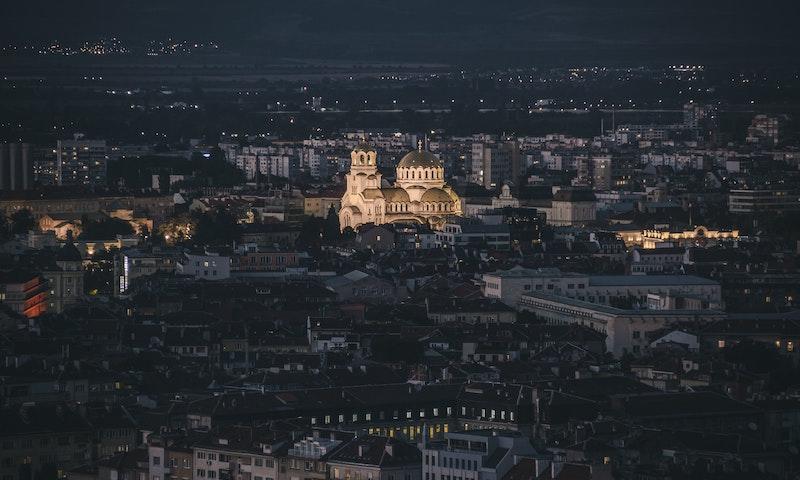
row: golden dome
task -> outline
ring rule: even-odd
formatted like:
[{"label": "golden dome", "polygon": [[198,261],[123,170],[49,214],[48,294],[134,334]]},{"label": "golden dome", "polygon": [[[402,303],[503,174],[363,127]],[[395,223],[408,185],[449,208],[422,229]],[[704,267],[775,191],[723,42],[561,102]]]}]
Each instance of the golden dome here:
[{"label": "golden dome", "polygon": [[400,161],[397,166],[399,168],[442,168],[442,162],[437,156],[430,152],[423,150],[415,150],[405,155]]}]

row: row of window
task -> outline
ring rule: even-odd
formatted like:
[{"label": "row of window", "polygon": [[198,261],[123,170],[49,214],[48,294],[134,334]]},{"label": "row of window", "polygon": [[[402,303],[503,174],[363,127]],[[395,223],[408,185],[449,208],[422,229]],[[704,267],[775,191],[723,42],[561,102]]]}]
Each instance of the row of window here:
[{"label": "row of window", "polygon": [[[791,341],[786,341],[785,343],[785,347],[787,352],[793,352],[795,349],[795,342]],[[781,340],[775,340],[775,344],[776,348],[780,350],[784,344]]]},{"label": "row of window", "polygon": [[[16,459],[13,457],[5,457],[0,460],[0,467],[5,468],[10,468],[17,465],[24,465],[31,464],[34,459],[30,456],[23,456]],[[39,455],[39,465],[50,464],[55,464],[57,460],[55,455],[49,454],[51,455]],[[82,459],[85,457],[81,454],[80,456],[76,456],[76,459]]]},{"label": "row of window", "polygon": [[[372,421],[373,417],[372,413],[366,413],[361,416],[355,412],[352,416],[352,422],[358,422],[359,420],[368,421]],[[433,408],[432,411],[433,417],[439,417],[441,409],[437,408]],[[399,419],[401,414],[398,410],[394,410],[392,417],[394,420]],[[405,419],[413,419],[413,412],[409,410],[405,412]],[[380,411],[377,417],[381,420],[386,420],[386,415],[384,411]],[[332,419],[331,415],[326,415],[324,418],[324,424],[330,424]],[[345,415],[341,414],[338,417],[338,423],[345,423]],[[425,418],[427,412],[423,409],[419,411],[419,418]],[[446,412],[447,416],[452,415],[452,407],[447,407]],[[312,416],[311,421],[312,425],[317,423],[317,418]]]},{"label": "row of window", "polygon": [[[514,421],[515,416],[513,411],[498,410],[492,409],[485,409],[480,409],[480,418],[489,419],[496,419]],[[314,425],[319,421],[325,424],[331,424],[334,419],[338,418],[338,424],[345,423],[345,415],[340,413],[337,417],[326,415],[323,418],[311,417],[311,424]],[[406,419],[413,419],[415,412],[410,410],[403,412],[394,409],[390,418],[396,420],[402,417]],[[432,417],[439,417],[441,413],[450,417],[453,413],[452,407],[446,407],[446,409],[434,408],[431,409]],[[372,421],[373,417],[372,413],[366,413],[362,415],[355,413],[350,417],[352,422],[365,421]],[[419,409],[417,418],[424,419],[427,415],[426,409]],[[386,412],[380,411],[378,415],[378,420],[387,420]],[[467,407],[461,407],[461,415],[467,416]],[[478,409],[472,408],[470,413],[474,416],[478,413]]]},{"label": "row of window", "polygon": [[352,295],[357,296],[365,296],[370,295],[375,296],[379,295],[383,296],[387,294],[387,288],[380,288],[375,287],[370,289],[368,288],[352,288]]},{"label": "row of window", "polygon": [[[439,466],[442,468],[446,468],[477,471],[478,469],[478,460],[474,461],[470,459],[450,457],[442,455],[441,459],[439,461]],[[424,459],[424,464],[426,465],[437,466],[437,455],[431,455],[425,454]]]},{"label": "row of window", "polygon": [[[412,170],[399,170],[399,178],[408,179],[423,179],[423,172]],[[438,169],[434,170],[424,170],[424,179],[443,179],[443,171]]]},{"label": "row of window", "polygon": [[[538,291],[544,289],[544,287],[542,284],[538,284],[534,285],[527,284],[522,287],[526,291],[530,291],[532,288]],[[554,284],[547,284],[546,287],[548,290],[552,290],[555,288]],[[581,283],[576,285],[578,289],[585,289],[585,284]],[[575,289],[576,284],[567,284],[567,289]]]},{"label": "row of window", "polygon": [[[18,441],[10,440],[4,440],[0,446],[1,446],[3,450],[10,450],[15,448],[24,449],[30,449],[34,448],[34,440],[29,438],[25,439],[21,439]],[[48,447],[52,444],[62,446],[70,445],[71,444],[69,436],[59,436],[54,439],[48,437],[40,438],[38,442],[38,447]],[[84,436],[80,439],[75,439],[78,440],[88,441],[88,436]]]},{"label": "row of window", "polygon": [[[456,476],[446,475],[442,474],[441,476],[440,474],[440,480],[464,480],[464,476]],[[425,475],[425,480],[436,480],[436,474],[434,473],[426,472]]]},{"label": "row of window", "polygon": [[[253,464],[258,467],[274,468],[275,464],[275,460],[273,458],[253,457],[238,457],[239,463],[247,465]],[[213,452],[197,451],[196,454],[196,458],[200,460],[205,460],[214,461],[218,460],[221,462],[230,462],[232,458],[231,455],[225,454],[218,454]],[[188,464],[187,460],[184,462]],[[153,457],[156,459],[159,457]]]},{"label": "row of window", "polygon": [[[362,475],[362,472],[358,470],[351,472],[348,468],[342,473],[339,468],[334,468],[332,476],[334,480],[373,480],[373,471],[366,471],[366,476]],[[403,480],[412,480],[413,476],[409,473],[405,473],[403,476]],[[395,475],[391,473],[386,477],[390,480],[395,480]]]}]

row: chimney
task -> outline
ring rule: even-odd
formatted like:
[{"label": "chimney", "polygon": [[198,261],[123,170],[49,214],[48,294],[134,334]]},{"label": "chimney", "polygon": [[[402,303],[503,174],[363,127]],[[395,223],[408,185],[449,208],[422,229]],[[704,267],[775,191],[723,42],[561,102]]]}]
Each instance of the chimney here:
[{"label": "chimney", "polygon": [[549,460],[540,458],[535,460],[535,468],[536,472],[535,477],[540,478],[545,471],[550,465]]},{"label": "chimney", "polygon": [[562,469],[563,469],[564,463],[561,461],[554,461],[550,464],[551,470],[551,478],[558,478]]},{"label": "chimney", "polygon": [[366,450],[365,445],[361,444],[358,447],[358,455],[361,459],[362,458],[365,456]]}]

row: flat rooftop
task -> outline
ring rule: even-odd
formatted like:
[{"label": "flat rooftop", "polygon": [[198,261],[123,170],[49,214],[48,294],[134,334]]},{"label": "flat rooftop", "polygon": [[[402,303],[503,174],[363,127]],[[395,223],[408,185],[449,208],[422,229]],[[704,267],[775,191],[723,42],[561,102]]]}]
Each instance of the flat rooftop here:
[{"label": "flat rooftop", "polygon": [[710,315],[724,315],[723,311],[711,309],[694,310],[680,309],[662,310],[648,309],[624,309],[606,305],[584,301],[568,297],[541,293],[530,293],[522,295],[521,299],[530,298],[543,300],[570,306],[577,308],[581,308],[611,315],[662,316]]},{"label": "flat rooftop", "polygon": [[589,275],[589,284],[592,286],[670,286],[693,285],[698,285],[719,286],[718,282],[701,277],[690,275]]}]

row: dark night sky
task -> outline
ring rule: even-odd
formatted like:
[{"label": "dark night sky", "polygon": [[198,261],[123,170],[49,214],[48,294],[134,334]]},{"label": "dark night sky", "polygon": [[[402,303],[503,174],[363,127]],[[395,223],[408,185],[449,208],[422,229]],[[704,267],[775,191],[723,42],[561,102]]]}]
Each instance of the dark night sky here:
[{"label": "dark night sky", "polygon": [[606,62],[752,62],[765,63],[794,62],[800,52],[798,31],[799,1],[685,0],[674,1],[622,0],[502,0],[498,1],[476,0],[301,0],[287,1],[265,0],[29,0],[5,2],[0,20],[0,35],[5,42],[27,39],[76,41],[108,34],[134,40],[171,37],[216,40],[229,49],[276,57],[298,57],[462,62],[467,63]]}]

